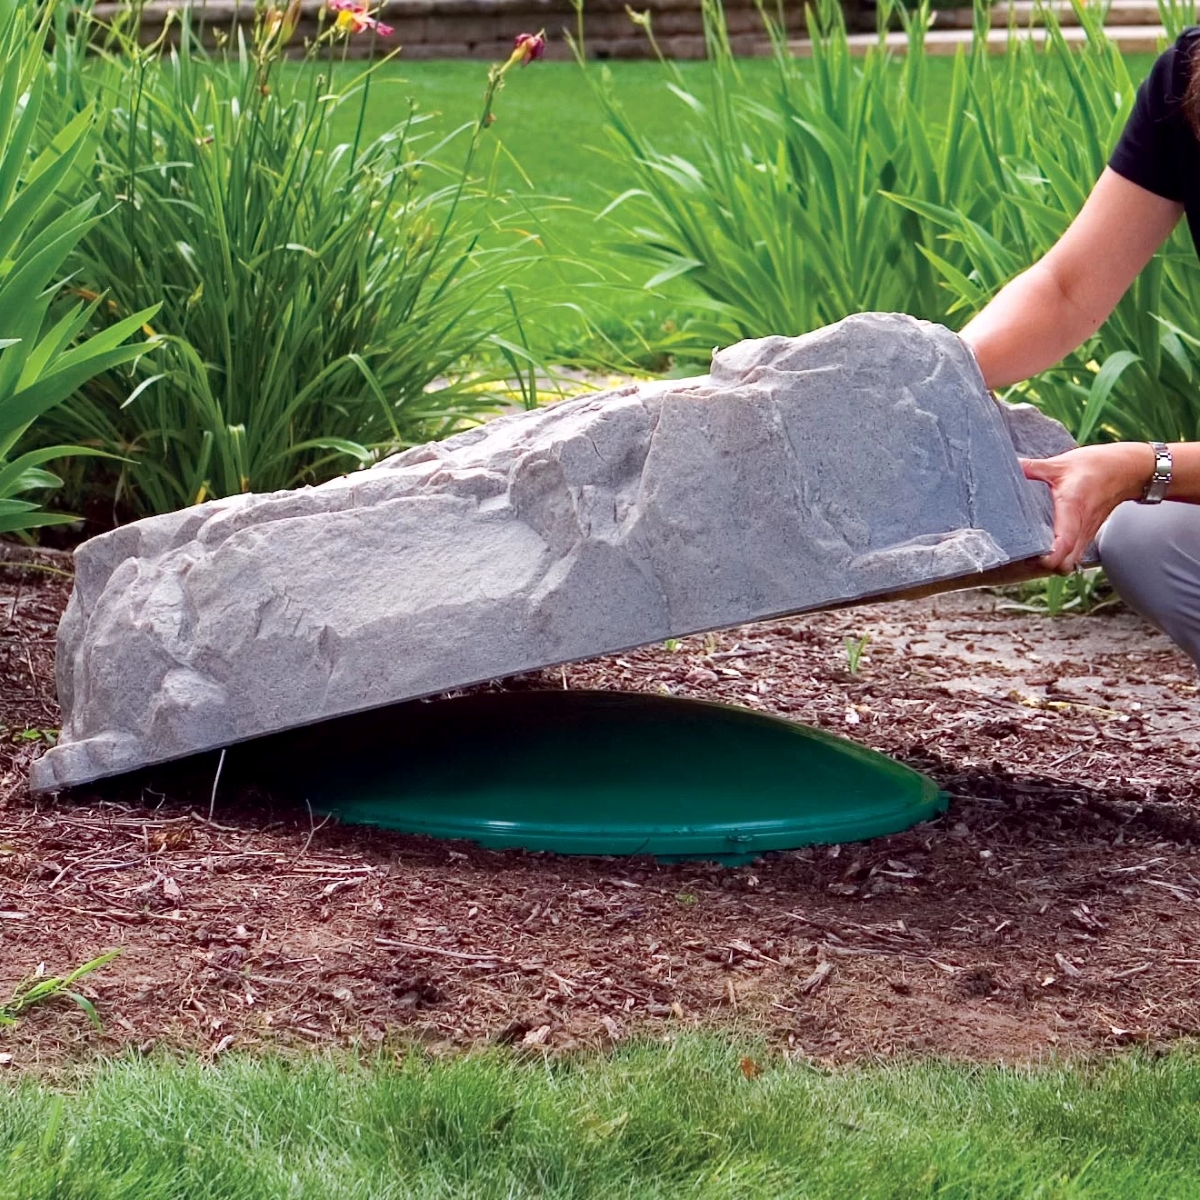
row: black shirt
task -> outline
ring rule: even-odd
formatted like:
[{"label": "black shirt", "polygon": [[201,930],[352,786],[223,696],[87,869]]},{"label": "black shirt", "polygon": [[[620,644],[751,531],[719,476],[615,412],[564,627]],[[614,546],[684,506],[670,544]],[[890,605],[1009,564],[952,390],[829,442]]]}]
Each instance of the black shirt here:
[{"label": "black shirt", "polygon": [[1183,111],[1182,104],[1190,76],[1192,60],[1200,33],[1200,27],[1192,27],[1184,31],[1173,46],[1160,55],[1139,90],[1127,124],[1109,162],[1110,167],[1123,177],[1160,196],[1183,204],[1194,242],[1200,252],[1200,144]]}]

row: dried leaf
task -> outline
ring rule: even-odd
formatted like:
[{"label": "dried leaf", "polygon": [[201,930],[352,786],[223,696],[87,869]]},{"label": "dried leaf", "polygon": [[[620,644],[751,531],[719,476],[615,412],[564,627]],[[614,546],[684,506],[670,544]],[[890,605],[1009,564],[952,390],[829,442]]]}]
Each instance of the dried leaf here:
[{"label": "dried leaf", "polygon": [[1148,1039],[1148,1035],[1146,1032],[1130,1029],[1122,1028],[1114,1025],[1110,1027],[1112,1035],[1122,1041],[1144,1041]]},{"label": "dried leaf", "polygon": [[742,1073],[746,1079],[753,1079],[761,1074],[761,1068],[755,1060],[749,1057],[742,1057],[739,1064]]}]

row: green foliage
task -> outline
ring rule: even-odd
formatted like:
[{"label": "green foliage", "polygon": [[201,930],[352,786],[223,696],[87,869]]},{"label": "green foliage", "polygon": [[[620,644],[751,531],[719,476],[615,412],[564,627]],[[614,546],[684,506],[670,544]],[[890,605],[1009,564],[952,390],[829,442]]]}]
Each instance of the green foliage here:
[{"label": "green foliage", "polygon": [[852,675],[857,675],[861,667],[863,655],[871,639],[869,634],[865,634],[858,637],[847,636],[844,640],[847,659],[847,670]]},{"label": "green foliage", "polygon": [[[980,162],[986,161],[986,175],[972,190],[972,203],[935,204],[910,193],[894,198],[937,230],[943,251],[925,253],[953,301],[948,314],[952,322],[979,310],[996,290],[1047,251],[1082,206],[1092,182],[1099,176],[1128,116],[1136,90],[1119,51],[1103,32],[1102,10],[1072,1],[1088,39],[1082,50],[1069,47],[1052,12],[1047,14],[1048,43],[1044,55],[1027,44],[1011,45],[997,67],[984,54],[958,64],[964,108],[981,137]],[[1017,398],[1029,399],[1065,424],[1082,441],[1158,438],[1190,441],[1200,436],[1200,405],[1195,384],[1200,358],[1196,314],[1200,309],[1200,266],[1187,228],[1182,225],[1124,296],[1098,333],[1056,367],[1014,390]],[[1194,4],[1166,0],[1161,11],[1172,36],[1194,19]],[[1046,62],[1058,63],[1067,78],[1066,89],[1051,82]]]},{"label": "green foliage", "polygon": [[[821,0],[809,14],[812,60],[792,57],[782,31],[764,10],[775,41],[775,88],[768,102],[746,93],[742,67],[730,52],[720,0],[704,0],[711,69],[707,90],[687,85],[674,63],[662,62],[667,84],[686,119],[701,130],[700,146],[688,155],[661,151],[640,132],[640,120],[626,111],[608,73],[587,71],[607,117],[615,159],[637,182],[607,205],[621,251],[644,265],[650,289],[672,280],[688,282],[710,315],[688,329],[697,350],[748,336],[804,332],[861,310],[902,311],[957,327],[1060,237],[1102,169],[1131,108],[1136,89],[1120,53],[1104,34],[1100,9],[1072,0],[1088,38],[1082,47],[1068,46],[1052,10],[1046,12],[1047,47],[1013,37],[1001,55],[987,53],[987,8],[977,2],[973,45],[955,59],[945,107],[930,115],[929,67],[922,49],[929,3],[907,12],[885,0],[879,7],[880,26],[899,18],[907,37],[908,51],[898,65],[880,44],[860,60],[851,57],[840,6]],[[1200,366],[1200,264],[1182,229],[1137,281],[1098,334],[1060,365],[1016,391],[1065,423],[1082,440],[1200,436],[1200,411],[1194,379]],[[1164,0],[1164,20],[1173,32],[1195,15],[1191,1]]]},{"label": "green foliage", "polygon": [[621,219],[619,248],[652,270],[648,289],[683,277],[699,291],[711,317],[690,326],[699,346],[773,333],[798,334],[864,309],[906,311],[932,319],[942,319],[949,303],[921,249],[934,243],[919,218],[883,195],[888,190],[952,201],[967,183],[954,130],[940,139],[926,121],[926,66],[922,43],[928,5],[911,16],[886,1],[880,8],[881,23],[898,14],[908,30],[911,51],[894,71],[885,52],[874,50],[864,59],[851,58],[840,5],[824,0],[808,15],[815,51],[808,62],[791,56],[783,30],[763,12],[775,42],[775,79],[768,101],[746,93],[741,66],[731,53],[720,0],[704,0],[710,70],[706,95],[665,58],[662,65],[681,117],[703,131],[693,155],[659,151],[639,130],[639,120],[624,110],[608,72],[588,71],[607,116],[616,159],[638,182],[611,202],[603,214]]},{"label": "green foliage", "polygon": [[1065,576],[1054,576],[1030,581],[1002,591],[1014,598],[1001,605],[1002,609],[1042,613],[1054,618],[1068,612],[1090,613],[1113,603],[1115,598],[1101,568],[1092,568]]},{"label": "green foliage", "polygon": [[0,533],[19,532],[72,519],[39,511],[37,502],[24,498],[28,493],[57,487],[62,481],[44,465],[65,455],[94,453],[76,446],[47,446],[14,455],[14,449],[29,428],[96,374],[134,359],[143,348],[125,344],[153,313],[152,306],[87,339],[82,336],[95,311],[96,302],[55,307],[65,262],[79,241],[100,227],[96,195],[74,203],[71,176],[88,158],[93,115],[87,108],[53,129],[40,153],[33,151],[47,88],[47,69],[42,47],[56,5],[0,4]]},{"label": "green foliage", "polygon": [[0,1028],[13,1026],[33,1008],[60,999],[67,999],[79,1007],[98,1031],[101,1027],[100,1019],[92,1002],[74,989],[74,985],[81,979],[99,969],[117,957],[120,952],[115,950],[101,955],[81,965],[63,976],[45,976],[40,970],[18,985],[7,1002],[0,1004]]},{"label": "green foliage", "polygon": [[906,1062],[829,1072],[749,1046],[694,1035],[562,1061],[497,1052],[357,1064],[344,1058],[283,1061],[233,1057],[218,1062],[128,1061],[97,1067],[60,1092],[42,1083],[10,1084],[0,1114],[0,1199],[27,1200],[72,1196],[125,1200],[167,1200],[172,1197],[255,1198],[511,1198],[710,1197],[890,1200],[894,1198],[1154,1200],[1194,1195],[1200,1168],[1200,1063],[1185,1051],[1159,1059],[1135,1055],[1075,1066],[1012,1067]]},{"label": "green foliage", "polygon": [[[185,16],[178,28],[179,47],[139,47],[133,35],[115,35],[101,71],[68,54],[59,91],[66,106],[100,88],[98,154],[88,181],[117,211],[83,240],[76,260],[82,285],[112,297],[100,313],[119,316],[161,299],[155,326],[162,347],[129,377],[110,375],[61,411],[63,433],[126,458],[118,488],[136,511],[164,511],[248,490],[267,491],[325,479],[398,447],[440,436],[496,401],[469,372],[473,357],[488,347],[494,360],[526,367],[522,347],[501,334],[515,327],[512,297],[503,285],[529,235],[492,236],[488,252],[479,247],[486,198],[469,179],[495,88],[490,84],[480,119],[463,132],[464,150],[445,144],[420,154],[422,117],[409,105],[372,141],[361,134],[378,63],[331,87],[331,65],[313,54],[300,68],[281,69],[277,45],[260,26],[258,38],[214,59],[198,45]],[[459,164],[445,169],[434,158],[443,151]],[[339,142],[348,112],[353,136]]]}]

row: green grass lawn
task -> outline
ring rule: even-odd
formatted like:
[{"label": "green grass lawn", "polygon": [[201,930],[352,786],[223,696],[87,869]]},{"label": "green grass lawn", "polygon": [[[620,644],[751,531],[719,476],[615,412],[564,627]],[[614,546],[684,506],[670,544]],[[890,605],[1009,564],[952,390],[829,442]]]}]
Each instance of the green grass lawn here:
[{"label": "green grass lawn", "polygon": [[[591,322],[602,327],[623,345],[630,346],[629,327],[651,334],[687,307],[686,286],[665,289],[666,301],[639,292],[641,282],[608,248],[608,224],[595,218],[630,182],[622,167],[607,157],[608,144],[602,112],[581,69],[573,63],[541,62],[510,74],[494,108],[496,120],[485,139],[477,173],[493,177],[496,191],[512,195],[509,205],[529,204],[528,226],[538,233],[547,255],[535,272],[518,274],[517,281],[551,302],[585,307]],[[373,82],[364,132],[369,137],[386,131],[415,101],[418,110],[433,117],[421,128],[425,145],[434,145],[479,118],[489,64],[474,62],[420,62],[387,64]],[[685,154],[695,148],[698,132],[689,124],[687,107],[667,90],[664,70],[656,63],[632,62],[609,65],[624,102],[660,145]],[[541,349],[553,356],[569,355],[581,345],[582,323],[567,307],[539,311],[538,319]],[[760,88],[768,81],[771,64],[763,59],[746,63],[747,78]],[[451,164],[467,151],[465,130],[438,154]],[[339,115],[339,131],[348,140],[353,136],[357,115],[347,106]],[[683,63],[684,77],[700,86],[708,67],[702,63]]]},{"label": "green grass lawn", "polygon": [[219,1065],[123,1062],[95,1069],[61,1091],[33,1083],[9,1084],[0,1117],[0,1197],[23,1200],[75,1197],[115,1200],[419,1197],[827,1197],[842,1200],[1016,1197],[1167,1200],[1200,1192],[1200,1060],[1191,1052],[1155,1059],[1133,1055],[1075,1068],[1014,1069],[937,1064],[868,1067],[829,1073],[762,1057],[762,1073],[747,1079],[738,1062],[745,1051],[690,1034],[667,1046],[642,1046],[572,1063],[516,1058],[502,1051],[436,1062],[416,1058],[367,1068],[345,1061],[222,1060]]},{"label": "green grass lawn", "polygon": [[[586,245],[593,216],[628,184],[604,155],[606,143],[602,114],[579,67],[572,63],[541,62],[511,74],[497,101],[493,140],[507,156],[502,160],[500,181],[503,186],[520,187],[522,171],[537,191],[571,200],[573,208],[556,210],[551,227],[566,243]],[[364,131],[370,135],[382,133],[406,113],[410,96],[422,111],[435,115],[427,129],[441,136],[479,116],[489,64],[474,62],[403,62],[402,58],[381,68],[374,86]],[[662,149],[687,154],[698,138],[687,107],[667,90],[667,73],[657,62],[614,62],[607,65],[618,93],[630,114]],[[932,56],[928,62],[930,115],[944,117],[949,97],[952,59]],[[766,96],[775,66],[769,59],[751,59],[740,62],[748,96]],[[678,63],[687,85],[702,92],[708,65],[701,62]],[[1139,78],[1148,72],[1154,56],[1132,55],[1126,59],[1131,74]],[[341,113],[340,127],[347,140],[354,134],[351,113]],[[600,64],[590,64],[589,71],[601,70]]]},{"label": "green grass lawn", "polygon": [[[580,68],[573,63],[541,62],[509,75],[495,105],[496,120],[488,141],[501,152],[499,185],[524,189],[523,173],[537,192],[569,199],[580,211],[561,211],[556,220],[573,234],[587,228],[589,221],[625,184],[613,175],[613,165],[603,156],[606,142],[601,111]],[[374,83],[364,133],[381,134],[407,111],[410,97],[421,111],[435,115],[427,130],[440,137],[479,117],[489,66],[479,62],[405,62],[401,60],[382,67]],[[664,70],[655,62],[621,62],[608,65],[624,102],[656,140],[685,154],[695,143],[684,105],[667,91]],[[745,65],[748,79],[765,84],[772,66],[766,60],[749,60]],[[681,69],[689,80],[702,81],[708,67],[702,63],[682,63]],[[353,133],[353,115],[347,111],[340,114],[340,129],[348,139]]]}]

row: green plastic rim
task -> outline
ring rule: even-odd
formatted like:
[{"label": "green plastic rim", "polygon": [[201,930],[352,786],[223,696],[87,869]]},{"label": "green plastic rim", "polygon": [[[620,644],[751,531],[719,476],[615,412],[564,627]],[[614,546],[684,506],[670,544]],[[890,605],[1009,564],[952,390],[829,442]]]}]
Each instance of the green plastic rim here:
[{"label": "green plastic rim", "polygon": [[[904,830],[945,810],[946,797],[930,779],[872,750],[816,729],[735,707],[663,696],[591,691],[528,691],[477,694],[454,699],[405,704],[327,723],[319,740],[302,730],[270,757],[284,764],[313,807],[340,820],[442,838],[466,839],[490,848],[518,848],[572,855],[649,855],[663,860],[712,859],[729,863],[747,862],[767,851],[866,839]],[[315,762],[313,746],[332,748]]]}]

